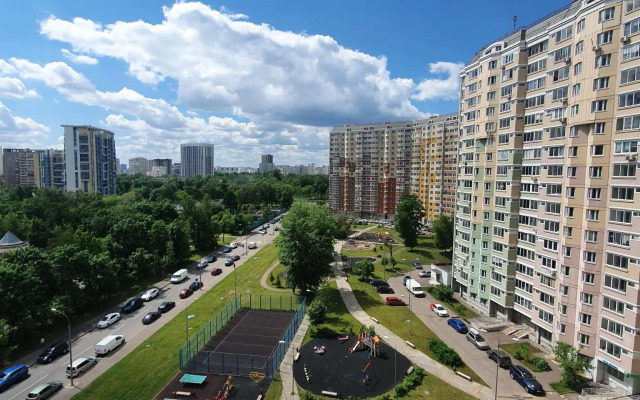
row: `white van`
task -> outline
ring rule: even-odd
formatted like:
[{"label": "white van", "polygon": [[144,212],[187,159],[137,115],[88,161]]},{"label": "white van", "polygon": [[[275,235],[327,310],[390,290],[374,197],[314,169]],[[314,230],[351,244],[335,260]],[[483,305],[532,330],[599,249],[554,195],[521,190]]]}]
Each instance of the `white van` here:
[{"label": "white van", "polygon": [[422,286],[415,280],[411,279],[407,279],[405,283],[405,286],[409,292],[413,294],[416,297],[425,297],[425,294],[423,290],[422,291]]},{"label": "white van", "polygon": [[180,283],[186,279],[188,273],[187,269],[183,269],[176,271],[172,276],[170,282],[174,284],[176,284]]},{"label": "white van", "polygon": [[257,247],[257,243],[255,242],[249,242],[247,246],[249,250],[250,249],[256,249]]},{"label": "white van", "polygon": [[121,345],[125,343],[125,339],[123,335],[109,335],[102,340],[95,346],[95,350],[96,356],[106,355]]},{"label": "white van", "polygon": [[73,371],[73,377],[76,377],[80,375],[97,363],[96,358],[92,357],[80,357],[73,361],[72,367],[67,366],[66,371],[66,376],[70,378]]}]

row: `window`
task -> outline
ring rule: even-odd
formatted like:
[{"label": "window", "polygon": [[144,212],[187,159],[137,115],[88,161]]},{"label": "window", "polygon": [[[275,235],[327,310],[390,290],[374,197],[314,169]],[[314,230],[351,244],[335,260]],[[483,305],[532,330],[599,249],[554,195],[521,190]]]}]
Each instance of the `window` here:
[{"label": "window", "polygon": [[490,76],[488,79],[488,85],[491,85],[496,84],[496,76]]},{"label": "window", "polygon": [[517,70],[517,66],[516,68],[511,68],[503,70],[502,75],[502,79],[503,83],[505,81],[511,80],[513,77],[514,70]]},{"label": "window", "polygon": [[573,85],[572,90],[573,97],[574,96],[576,96],[580,94],[581,88],[581,84],[580,83]]},{"label": "window", "polygon": [[[567,177],[574,178],[577,176],[577,167],[567,167]],[[569,149],[569,157],[575,157],[575,155],[571,155],[572,152],[570,151],[573,149],[578,149],[574,147],[570,148]]]},{"label": "window", "polygon": [[568,45],[555,51],[549,54],[551,55],[549,56],[553,55],[555,63],[568,59],[571,55],[571,45]]},{"label": "window", "polygon": [[620,74],[620,84],[622,85],[635,82],[639,80],[640,80],[640,66],[636,66],[629,69],[623,70],[622,70]]},{"label": "window", "polygon": [[601,188],[589,188],[588,191],[588,198],[591,199],[596,199],[596,200],[601,198]]},{"label": "window", "polygon": [[514,52],[512,52],[502,56],[502,64],[505,65],[512,62],[514,57]]},{"label": "window", "polygon": [[580,32],[584,30],[585,28],[585,20],[584,18],[579,21],[578,22],[576,26],[576,32]]},{"label": "window", "polygon": [[567,114],[567,107],[560,107],[562,108],[558,108],[547,110],[546,112],[551,118],[552,121],[557,119],[566,118]]},{"label": "window", "polygon": [[511,95],[512,93],[512,85],[509,85],[501,87],[501,97],[506,97]]},{"label": "window", "polygon": [[580,313],[579,316],[580,323],[586,325],[590,325],[592,316],[589,314],[584,313]]},{"label": "window", "polygon": [[567,79],[571,76],[569,74],[570,70],[570,66],[566,66],[552,71],[553,77],[553,82],[556,82],[562,80]]},{"label": "window", "polygon": [[578,126],[571,126],[570,129],[570,137],[578,137],[579,135],[579,131]]},{"label": "window", "polygon": [[486,153],[486,161],[492,161],[493,159],[493,153]]},{"label": "window", "polygon": [[602,156],[604,153],[604,145],[591,145],[591,155],[594,156]]},{"label": "window", "polygon": [[472,97],[466,100],[467,106],[468,107],[472,107],[476,105],[476,97]]},{"label": "window", "polygon": [[603,168],[600,166],[596,167],[590,167],[589,170],[589,174],[590,178],[602,178],[602,174]]},{"label": "window", "polygon": [[569,238],[572,237],[572,227],[566,227],[566,225],[563,229],[563,232],[564,236]]},{"label": "window", "polygon": [[488,69],[493,69],[497,68],[497,60],[491,60],[493,61],[489,61],[488,65]]},{"label": "window", "polygon": [[629,247],[630,239],[631,235],[628,233],[612,231],[608,231],[608,243],[610,244],[624,246]]},{"label": "window", "polygon": [[495,96],[496,92],[494,91],[490,92],[488,92],[487,95],[487,99],[488,101],[496,99],[495,98]]},{"label": "window", "polygon": [[558,250],[558,242],[553,240],[545,239],[543,241],[543,248],[544,248],[551,251],[557,252]]},{"label": "window", "polygon": [[509,101],[505,102],[500,104],[500,111],[501,113],[510,111],[511,109],[511,102]]},{"label": "window", "polygon": [[551,90],[552,101],[556,101],[560,100],[565,99],[568,97],[568,86],[564,86]]},{"label": "window", "polygon": [[[574,116],[579,114],[579,104],[576,104],[571,107],[571,115]],[[572,128],[574,128],[573,126]]]},{"label": "window", "polygon": [[563,275],[563,276],[568,277],[570,276],[570,267],[564,266],[562,266],[561,271]]},{"label": "window", "polygon": [[582,71],[582,62],[579,62],[574,65],[574,75],[579,75]]},{"label": "window", "polygon": [[566,332],[566,326],[567,325],[558,323],[557,327],[559,334],[564,335]]},{"label": "window", "polygon": [[640,0],[625,0],[625,9],[627,13],[631,12],[639,8],[640,8]]},{"label": "window", "polygon": [[595,68],[599,68],[603,67],[608,66],[611,64],[611,54],[604,54],[606,55],[601,55],[596,57],[595,64]]},{"label": "window", "polygon": [[562,191],[562,185],[560,184],[548,184],[547,187],[547,195],[561,195]]},{"label": "window", "polygon": [[540,292],[540,301],[548,305],[553,306],[555,302],[554,296],[552,296],[546,293],[542,292]]},{"label": "window", "polygon": [[558,309],[559,314],[564,315],[568,314],[567,313],[567,305],[561,304],[559,304]]},{"label": "window", "polygon": [[640,31],[640,18],[637,18],[633,20],[624,24],[624,28],[623,33],[624,36],[630,36]]},{"label": "window", "polygon": [[[578,153],[578,147],[576,146],[572,146],[568,148],[568,157],[577,157]],[[568,167],[568,171],[571,171],[571,173],[568,172],[568,176],[574,177],[576,176],[577,168],[575,167]]]},{"label": "window", "polygon": [[499,125],[500,129],[510,128],[510,124],[511,118],[507,117],[508,118],[503,118],[499,120]]},{"label": "window", "polygon": [[593,294],[589,294],[584,292],[581,292],[581,302],[588,305],[592,305],[593,303]]},{"label": "window", "polygon": [[572,34],[572,26],[568,26],[568,27],[562,29],[554,34],[556,43],[560,42],[569,38],[571,38]]},{"label": "window", "polygon": [[612,20],[614,17],[614,13],[615,7],[611,7],[600,11],[599,16],[599,22],[601,23],[605,21]]},{"label": "window", "polygon": [[587,220],[592,221],[598,221],[599,219],[599,210],[591,209],[587,209],[586,212],[586,216]]},{"label": "window", "polygon": [[543,119],[544,113],[537,113],[535,114],[525,115],[524,120],[524,125],[538,124],[543,122]]},{"label": "window", "polygon": [[634,200],[634,196],[635,188],[631,187],[614,187],[616,186],[612,187],[611,198],[615,200],[625,200],[632,201]]},{"label": "window", "polygon": [[612,222],[631,224],[633,212],[629,210],[614,209],[610,209],[609,216],[609,221]]},{"label": "window", "polygon": [[605,296],[603,296],[603,308],[618,314],[624,315],[625,305],[624,303],[618,300]]},{"label": "window", "polygon": [[637,92],[632,92],[628,93],[620,94],[618,98],[618,107],[622,108],[627,107],[638,105],[640,104],[640,91],[635,91]]},{"label": "window", "polygon": [[579,54],[583,52],[584,50],[584,42],[582,41],[578,41],[580,42],[576,43],[575,54]]},{"label": "window", "polygon": [[540,53],[546,52],[548,48],[548,41],[546,40],[542,42],[534,45],[528,48],[528,56],[530,57]]},{"label": "window", "polygon": [[547,175],[550,177],[562,177],[563,173],[563,165],[549,165],[547,171]]},{"label": "window", "polygon": [[592,112],[601,112],[606,111],[607,107],[607,100],[596,100],[592,102]]},{"label": "window", "polygon": [[598,78],[594,79],[593,86],[593,90],[607,89],[609,86],[609,77],[601,77],[603,78]]},{"label": "window", "polygon": [[572,247],[562,246],[562,252],[563,256],[567,257],[571,257],[571,253]]},{"label": "window", "polygon": [[565,206],[565,217],[569,218],[573,218],[574,216],[574,207],[571,207]]},{"label": "window", "polygon": [[632,140],[628,141],[619,141],[615,143],[614,151],[616,154],[629,153],[629,152],[636,153],[638,150],[637,146],[638,142],[637,140]]},{"label": "window", "polygon": [[613,177],[635,177],[637,168],[636,164],[614,164],[613,167]]},{"label": "window", "polygon": [[597,237],[598,233],[597,231],[585,230],[585,236],[584,240],[587,242],[593,242],[593,243],[597,242]]},{"label": "window", "polygon": [[590,336],[586,335],[587,334],[578,333],[578,340],[580,344],[587,347],[589,346]]},{"label": "window", "polygon": [[605,129],[606,123],[602,122],[597,122],[599,123],[595,123],[593,129],[593,134],[595,135],[599,134],[603,134],[605,133]]},{"label": "window", "polygon": [[537,96],[525,99],[525,108],[534,107],[544,105],[545,94],[542,94]]},{"label": "window", "polygon": [[547,202],[545,207],[545,211],[548,213],[553,214],[560,214],[561,205],[560,203],[552,202]]},{"label": "window", "polygon": [[601,328],[617,336],[622,337],[623,332],[624,330],[624,326],[616,322],[603,317],[601,323]]},{"label": "window", "polygon": [[564,155],[564,147],[562,146],[556,146],[554,147],[549,147],[548,150],[548,156],[551,157],[563,157]]},{"label": "window", "polygon": [[616,119],[616,130],[620,131],[627,130],[635,130],[640,129],[640,115],[633,115],[631,116],[620,117]]},{"label": "window", "polygon": [[540,71],[542,71],[546,69],[546,65],[547,59],[545,58],[540,60],[539,60],[530,64],[527,66],[527,70],[528,74],[531,74]]},{"label": "window", "polygon": [[613,39],[613,32],[614,31],[610,30],[601,33],[597,35],[597,44],[600,45],[611,43]]},{"label": "window", "polygon": [[593,285],[595,281],[595,275],[592,273],[587,272],[583,272],[582,275],[582,282],[586,284],[590,284]]},{"label": "window", "polygon": [[583,254],[583,258],[585,263],[590,263],[594,264],[596,261],[596,253],[594,252],[584,251]]},{"label": "window", "polygon": [[542,131],[540,130],[541,131],[525,132],[524,131],[523,138],[523,142],[525,143],[530,142],[541,141],[542,139]]},{"label": "window", "polygon": [[477,91],[477,82],[472,84],[471,84],[467,86],[467,89],[469,93],[473,93],[473,92]]},{"label": "window", "polygon": [[540,319],[550,324],[554,323],[553,322],[553,316],[552,314],[541,309],[539,309],[539,319]]},{"label": "window", "polygon": [[640,42],[636,42],[622,47],[622,62],[626,61],[640,57]]},{"label": "window", "polygon": [[628,269],[629,259],[628,257],[619,255],[617,254],[610,253],[606,253],[606,264],[614,267],[623,269],[627,270]]},{"label": "window", "polygon": [[624,279],[620,278],[610,275],[605,275],[604,284],[604,286],[610,289],[621,292],[626,293],[627,281]]},{"label": "window", "polygon": [[527,149],[523,150],[523,159],[540,159],[541,157],[541,150],[540,148],[537,148],[533,149]]},{"label": "window", "polygon": [[531,91],[542,88],[545,86],[546,82],[546,77],[542,77],[538,78],[531,81],[526,82],[526,89],[527,91]]},{"label": "window", "polygon": [[622,348],[619,346],[606,340],[601,338],[600,340],[600,344],[599,348],[603,351],[615,358],[620,359],[621,353]]},{"label": "window", "polygon": [[544,230],[550,232],[557,233],[559,230],[559,222],[547,220],[545,220],[544,223]]}]

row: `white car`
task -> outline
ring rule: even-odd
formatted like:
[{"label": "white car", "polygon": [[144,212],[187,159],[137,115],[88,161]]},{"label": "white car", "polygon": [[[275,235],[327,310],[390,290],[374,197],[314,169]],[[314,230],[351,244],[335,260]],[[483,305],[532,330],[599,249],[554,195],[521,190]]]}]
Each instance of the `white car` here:
[{"label": "white car", "polygon": [[159,295],[159,290],[155,287],[148,290],[144,293],[141,297],[145,302],[153,299]]},{"label": "white car", "polygon": [[233,243],[230,243],[229,247],[233,249],[236,249],[238,246],[239,245],[235,242],[231,242]]},{"label": "white car", "polygon": [[448,312],[446,310],[441,304],[437,303],[431,303],[430,307],[438,316],[442,317],[446,317],[448,316]]},{"label": "white car", "polygon": [[120,313],[111,313],[106,315],[98,322],[97,327],[100,328],[106,328],[121,319]]},{"label": "white car", "polygon": [[423,278],[427,278],[431,277],[431,271],[427,270],[422,270],[424,271],[420,271],[419,276],[419,277]]}]

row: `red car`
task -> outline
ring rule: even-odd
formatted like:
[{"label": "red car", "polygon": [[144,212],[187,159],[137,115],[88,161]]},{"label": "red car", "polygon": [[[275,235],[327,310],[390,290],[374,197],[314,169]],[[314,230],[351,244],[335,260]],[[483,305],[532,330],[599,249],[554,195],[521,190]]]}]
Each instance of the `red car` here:
[{"label": "red car", "polygon": [[385,302],[387,305],[396,306],[402,306],[406,305],[404,301],[396,297],[387,297],[385,301]]},{"label": "red car", "polygon": [[222,269],[218,268],[215,268],[211,270],[211,275],[214,276],[220,275],[222,273]]},{"label": "red car", "polygon": [[190,288],[185,288],[180,292],[179,297],[183,299],[189,297],[192,293],[193,295],[193,290]]}]

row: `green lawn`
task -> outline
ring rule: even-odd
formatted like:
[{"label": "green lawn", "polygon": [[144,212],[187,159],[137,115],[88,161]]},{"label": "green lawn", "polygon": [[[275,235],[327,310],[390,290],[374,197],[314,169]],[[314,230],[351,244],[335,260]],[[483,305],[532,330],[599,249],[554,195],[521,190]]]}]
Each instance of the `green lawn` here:
[{"label": "green lawn", "polygon": [[568,387],[561,381],[557,382],[554,382],[550,383],[550,387],[556,392],[559,394],[564,394],[573,392],[575,391]]},{"label": "green lawn", "polygon": [[282,395],[283,386],[282,381],[280,376],[280,372],[276,372],[267,392],[266,393],[264,399],[267,400],[280,400]]},{"label": "green lawn", "polygon": [[[537,348],[526,342],[519,343],[517,342],[515,343],[501,344],[500,348],[509,354],[515,359],[515,351],[521,346],[526,346],[529,350],[529,357],[534,357],[538,353],[542,353],[542,351]],[[535,366],[527,360],[518,360],[527,368],[531,371],[535,371]]]},{"label": "green lawn", "polygon": [[[184,311],[171,320],[114,366],[109,369],[81,392],[72,398],[76,400],[88,399],[93,400],[131,400],[152,399],[175,375],[179,371],[177,351],[185,342],[185,316]],[[234,275],[230,274],[213,288],[199,296],[195,295],[190,298],[188,313],[196,316],[188,321],[193,335],[233,299],[234,293]],[[264,273],[277,259],[278,249],[272,245],[267,245],[254,256],[236,269],[239,293],[266,294],[275,294],[261,287],[260,278]],[[178,307],[184,307],[183,303],[179,302]],[[198,296],[198,301],[192,301]]]},{"label": "green lawn", "polygon": [[[267,284],[269,287],[281,289],[286,288],[285,284],[286,284],[284,277],[280,279],[280,284],[279,286],[274,283],[278,281],[274,281],[273,285],[267,276]],[[272,271],[271,273],[274,277],[274,280],[278,275],[279,273],[283,272],[286,268],[283,264],[278,264]]]},{"label": "green lawn", "polygon": [[214,249],[206,250],[194,251],[190,258],[190,262],[196,262],[209,255],[221,247],[229,244],[234,241],[238,237],[226,234],[223,242],[221,235],[218,239],[218,246]]}]

